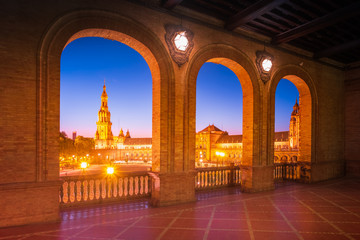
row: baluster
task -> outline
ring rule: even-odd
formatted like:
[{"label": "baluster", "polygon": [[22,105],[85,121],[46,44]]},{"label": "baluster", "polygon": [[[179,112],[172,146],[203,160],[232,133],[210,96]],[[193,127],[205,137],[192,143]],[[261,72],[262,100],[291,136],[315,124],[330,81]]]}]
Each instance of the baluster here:
[{"label": "baluster", "polygon": [[223,177],[225,170],[223,169],[221,170],[219,170],[219,174],[218,179],[219,177],[218,181],[218,185],[220,186],[224,184]]},{"label": "baluster", "polygon": [[130,178],[126,177],[124,179],[124,196],[128,196],[128,183],[129,179]]},{"label": "baluster", "polygon": [[60,200],[59,198],[60,203],[65,203],[63,201],[64,191],[63,193],[64,189],[63,187],[64,183],[65,182],[63,182],[60,187],[60,195],[59,193]]},{"label": "baluster", "polygon": [[139,188],[140,186],[139,191],[139,195],[143,195],[143,188],[144,178],[145,177],[141,176],[139,178]]},{"label": "baluster", "polygon": [[119,178],[119,184],[118,182],[119,187],[118,185],[119,189],[119,195],[121,198],[124,194],[123,183],[123,178]]},{"label": "baluster", "polygon": [[130,177],[128,183],[128,190],[129,196],[132,196],[133,194],[132,181],[132,177]]},{"label": "baluster", "polygon": [[205,181],[204,172],[201,172],[200,175],[200,187],[204,187],[205,183]]},{"label": "baluster", "polygon": [[209,171],[208,173],[209,175],[208,176],[209,180],[208,185],[210,188],[212,185],[212,171]]},{"label": "baluster", "polygon": [[107,192],[107,198],[112,198],[112,178],[110,177],[108,178],[107,179],[107,189],[108,187]]},{"label": "baluster", "polygon": [[145,176],[144,179],[144,194],[146,194],[150,193],[151,189],[151,178],[149,176]]}]

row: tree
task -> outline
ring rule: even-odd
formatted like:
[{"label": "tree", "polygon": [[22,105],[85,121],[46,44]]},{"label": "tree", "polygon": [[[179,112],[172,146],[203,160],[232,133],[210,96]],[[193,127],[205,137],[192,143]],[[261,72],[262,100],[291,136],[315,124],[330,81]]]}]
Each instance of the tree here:
[{"label": "tree", "polygon": [[93,138],[86,138],[82,136],[77,136],[75,140],[75,147],[77,156],[85,156],[85,155],[90,153],[94,148],[95,147],[95,143]]},{"label": "tree", "polygon": [[59,145],[60,149],[59,153],[60,157],[62,157],[66,158],[71,156],[75,154],[75,151],[74,142],[72,139],[68,138],[65,132],[60,132],[59,141]]}]

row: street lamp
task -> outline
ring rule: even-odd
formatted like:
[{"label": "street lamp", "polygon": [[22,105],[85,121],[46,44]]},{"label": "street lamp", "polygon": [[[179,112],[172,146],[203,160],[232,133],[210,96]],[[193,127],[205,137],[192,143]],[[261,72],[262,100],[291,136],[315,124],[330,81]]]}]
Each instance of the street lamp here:
[{"label": "street lamp", "polygon": [[80,168],[84,170],[88,167],[88,163],[86,162],[81,162],[80,167],[82,167]]},{"label": "street lamp", "polygon": [[107,167],[107,174],[110,175],[114,174],[114,172],[115,172],[113,167]]}]

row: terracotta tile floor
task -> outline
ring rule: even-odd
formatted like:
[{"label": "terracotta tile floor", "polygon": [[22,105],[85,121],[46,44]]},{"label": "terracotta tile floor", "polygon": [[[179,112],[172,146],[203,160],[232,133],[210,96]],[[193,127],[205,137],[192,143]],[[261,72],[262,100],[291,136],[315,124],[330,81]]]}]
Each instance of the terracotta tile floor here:
[{"label": "terracotta tile floor", "polygon": [[41,224],[0,229],[0,239],[42,239],[46,240],[59,239],[155,239],[205,239],[225,239],[267,239],[308,239],[325,240],[360,239],[360,179],[342,179],[309,185],[303,184],[281,184],[273,191],[249,194],[241,193],[238,188],[230,188],[207,192],[201,192],[197,194],[198,202],[159,208],[150,208],[147,200],[108,205],[96,206],[78,209],[66,210],[61,212],[62,221],[58,223]]}]

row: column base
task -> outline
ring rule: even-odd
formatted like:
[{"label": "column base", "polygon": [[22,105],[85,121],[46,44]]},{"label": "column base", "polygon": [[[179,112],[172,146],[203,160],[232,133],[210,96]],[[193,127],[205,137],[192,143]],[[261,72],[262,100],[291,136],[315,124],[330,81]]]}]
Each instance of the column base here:
[{"label": "column base", "polygon": [[345,174],[345,163],[342,161],[338,162],[328,162],[320,163],[322,162],[316,163],[312,163],[311,166],[311,182],[317,182],[331,179],[343,177]]},{"label": "column base", "polygon": [[196,171],[188,171],[190,172],[172,173],[171,174],[165,173],[151,172],[150,174],[152,178],[152,184],[151,205],[156,207],[163,206],[173,205],[181,203],[191,202],[196,201],[195,194],[195,179]]},{"label": "column base", "polygon": [[274,167],[272,166],[246,166],[242,165],[241,167],[240,165],[241,175],[241,179],[242,181],[241,188],[243,192],[251,192],[249,193],[263,191],[272,190],[275,188],[274,183]]},{"label": "column base", "polygon": [[30,183],[13,183],[0,185],[0,205],[1,212],[0,223],[0,227],[4,227],[38,223],[60,221],[59,212],[59,190],[61,183],[60,181],[50,181],[52,182]]},{"label": "column base", "polygon": [[360,160],[346,160],[346,176],[353,177],[355,177],[360,178]]}]

